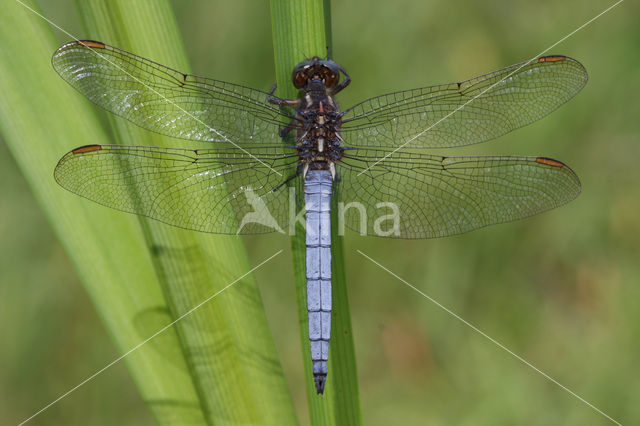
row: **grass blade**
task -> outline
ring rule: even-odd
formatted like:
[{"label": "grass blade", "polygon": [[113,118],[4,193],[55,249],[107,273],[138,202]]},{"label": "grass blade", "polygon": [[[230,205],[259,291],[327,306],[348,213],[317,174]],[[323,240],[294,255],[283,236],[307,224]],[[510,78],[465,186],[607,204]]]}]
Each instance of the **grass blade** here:
[{"label": "grass blade", "polygon": [[[336,233],[337,226],[332,227],[332,264],[333,297],[332,328],[327,383],[325,394],[321,396],[317,395],[313,384],[310,357],[306,303],[305,252],[304,229],[298,225],[292,240],[295,279],[303,354],[311,421],[315,425],[327,424],[354,425],[361,424],[361,417],[354,347],[349,312],[342,243],[342,237]],[[326,56],[329,24],[325,19],[325,11],[329,5],[320,0],[309,0],[294,2],[283,0],[272,0],[271,7],[277,83],[280,97],[290,99],[297,97],[297,93],[291,82],[291,71],[297,63],[306,58],[315,55],[322,57]],[[337,225],[337,208],[332,208],[332,223]]]},{"label": "grass blade", "polygon": [[[0,83],[0,130],[78,271],[90,296],[120,352],[124,353],[187,310],[251,269],[240,240],[232,237],[203,235],[175,229],[101,207],[68,193],[54,183],[52,171],[58,159],[71,148],[88,143],[114,143],[100,124],[101,113],[61,80],[50,66],[50,57],[58,44],[42,19],[16,2],[9,2],[3,11],[8,20],[0,31],[0,69],[4,76]],[[238,422],[292,424],[296,421],[255,283],[249,276],[176,325],[127,357],[125,361],[144,399],[160,424],[213,424]],[[124,2],[89,1],[80,3],[81,15],[90,31],[77,36],[104,40],[176,67],[188,69],[170,6],[166,1]],[[140,144],[175,145],[173,140],[157,137],[114,119],[116,139],[120,142]]]}]

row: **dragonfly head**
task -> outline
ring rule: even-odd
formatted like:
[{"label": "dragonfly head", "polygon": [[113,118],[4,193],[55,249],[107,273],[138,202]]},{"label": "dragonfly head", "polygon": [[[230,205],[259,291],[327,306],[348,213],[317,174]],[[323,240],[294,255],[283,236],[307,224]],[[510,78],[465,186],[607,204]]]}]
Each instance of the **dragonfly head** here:
[{"label": "dragonfly head", "polygon": [[334,61],[317,57],[313,57],[298,64],[294,69],[292,75],[293,84],[298,89],[306,91],[311,86],[315,86],[319,83],[323,84],[328,89],[333,89],[339,84],[341,67]]}]

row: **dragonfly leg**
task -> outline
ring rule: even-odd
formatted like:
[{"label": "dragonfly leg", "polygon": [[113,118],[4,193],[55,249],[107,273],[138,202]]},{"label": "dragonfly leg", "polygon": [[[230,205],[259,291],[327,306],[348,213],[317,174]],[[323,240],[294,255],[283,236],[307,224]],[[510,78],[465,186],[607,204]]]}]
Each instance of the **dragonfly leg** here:
[{"label": "dragonfly leg", "polygon": [[281,188],[282,187],[286,185],[292,180],[296,178],[301,175],[302,175],[304,168],[305,164],[299,164],[297,168],[295,173],[287,178],[280,184],[271,190],[270,192],[275,192]]},{"label": "dragonfly leg", "polygon": [[296,100],[291,100],[281,99],[272,95],[270,95],[268,99],[267,99],[269,103],[281,106],[290,106],[295,108],[298,104],[300,100],[294,99]]},{"label": "dragonfly leg", "polygon": [[[273,95],[273,94],[277,88],[277,83],[274,83],[271,89],[268,93],[269,97],[267,99],[268,102],[275,105],[284,106],[291,106],[295,108],[298,104],[300,100],[289,100],[281,99]],[[284,138],[292,129],[296,127],[294,123],[296,119],[292,119],[287,125],[279,130],[280,137]]]},{"label": "dragonfly leg", "polygon": [[[295,108],[298,105],[299,101],[298,99],[293,100],[289,100],[281,99],[273,95],[278,86],[275,82],[271,89],[268,93],[267,101],[272,104],[282,106],[290,106]],[[296,119],[292,119],[287,125],[279,130],[280,137],[284,138],[292,129],[296,127],[294,123]]]},{"label": "dragonfly leg", "polygon": [[279,131],[279,135],[281,138],[285,138],[289,133],[292,130],[297,126],[295,124],[296,120],[292,119],[286,126],[281,128]]},{"label": "dragonfly leg", "polygon": [[275,91],[277,88],[277,83],[274,84],[268,93],[267,101],[272,104],[282,106],[287,106],[296,107],[299,103],[299,99],[288,100],[279,98],[274,95]]},{"label": "dragonfly leg", "polygon": [[346,78],[346,79],[337,85],[333,90],[331,94],[332,96],[336,94],[345,88],[349,85],[351,81],[351,77],[348,74],[342,67],[338,65],[338,69],[343,73]]}]

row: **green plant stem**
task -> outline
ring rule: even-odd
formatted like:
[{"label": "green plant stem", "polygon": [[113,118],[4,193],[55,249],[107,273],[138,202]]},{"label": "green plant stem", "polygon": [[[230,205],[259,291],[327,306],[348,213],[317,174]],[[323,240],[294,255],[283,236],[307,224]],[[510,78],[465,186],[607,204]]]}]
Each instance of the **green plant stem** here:
[{"label": "green plant stem", "polygon": [[[332,339],[330,345],[329,369],[325,395],[317,395],[313,384],[308,335],[308,322],[306,304],[305,247],[304,228],[297,224],[296,232],[292,239],[294,270],[304,364],[311,421],[315,425],[328,424],[351,425],[361,424],[361,418],[355,357],[350,320],[346,285],[342,237],[337,234],[337,208],[332,208],[332,270],[333,292]],[[285,0],[272,0],[271,8],[278,96],[289,99],[296,98],[298,94],[291,82],[291,71],[298,62],[313,55],[326,57],[329,37],[326,31],[330,28],[327,4],[320,0],[289,1]],[[303,207],[298,196],[298,211]]]}]

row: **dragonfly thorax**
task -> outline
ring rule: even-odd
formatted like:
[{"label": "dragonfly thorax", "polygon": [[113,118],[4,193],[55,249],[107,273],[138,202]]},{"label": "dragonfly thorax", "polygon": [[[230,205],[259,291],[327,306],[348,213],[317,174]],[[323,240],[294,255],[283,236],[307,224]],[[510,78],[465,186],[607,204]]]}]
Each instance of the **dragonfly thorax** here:
[{"label": "dragonfly thorax", "polygon": [[338,108],[333,98],[327,94],[325,88],[323,97],[319,92],[308,93],[299,101],[297,116],[301,124],[298,128],[298,152],[301,162],[305,163],[313,170],[330,169],[331,165],[342,157],[344,148],[341,144],[340,130],[341,118]]},{"label": "dragonfly thorax", "polygon": [[[346,87],[350,81],[350,77],[342,67],[332,60],[313,57],[298,64],[294,69],[292,75],[292,80],[295,87],[303,92],[302,96],[295,100],[285,100],[271,99],[270,103],[281,105],[295,106],[295,116],[285,133],[289,130],[296,129],[298,156],[303,170],[330,170],[335,178],[335,171],[334,163],[342,158],[344,149],[339,131],[343,120],[333,96]],[[341,83],[340,78],[341,73],[345,78]]]}]

